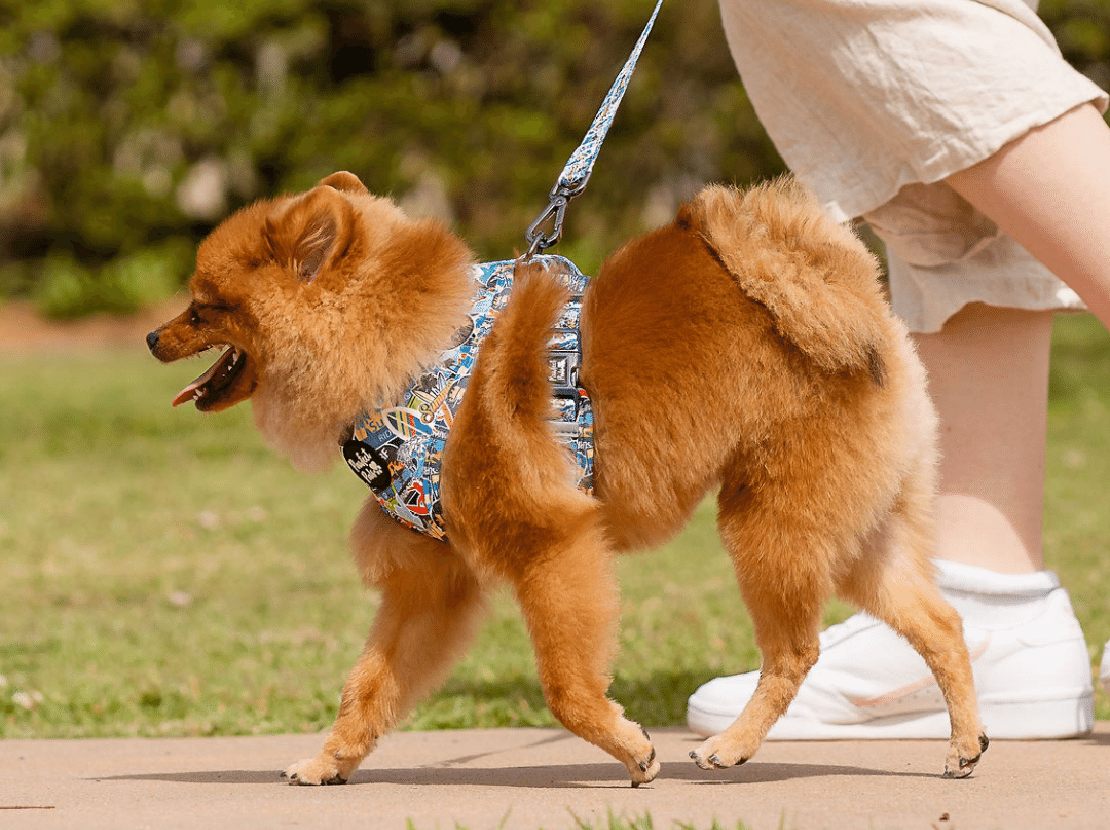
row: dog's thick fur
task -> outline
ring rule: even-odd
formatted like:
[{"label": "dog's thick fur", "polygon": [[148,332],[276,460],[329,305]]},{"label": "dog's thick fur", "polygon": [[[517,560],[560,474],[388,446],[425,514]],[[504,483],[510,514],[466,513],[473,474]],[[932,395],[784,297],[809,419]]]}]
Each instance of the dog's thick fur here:
[{"label": "dog's thick fur", "polygon": [[[929,566],[936,426],[921,364],[882,296],[874,260],[850,231],[829,221],[801,187],[787,180],[746,191],[711,186],[682,208],[674,222],[626,245],[606,261],[587,291],[582,313],[583,383],[592,396],[596,418],[596,490],[593,498],[577,490],[574,462],[551,434],[545,346],[566,290],[538,264],[519,265],[512,299],[485,342],[444,453],[442,489],[449,544],[426,538],[393,522],[370,498],[352,530],[353,552],[365,582],[382,590],[382,603],[364,652],[348,677],[336,722],[319,756],[292,765],[285,774],[299,784],[342,783],[416,699],[434,686],[471,639],[488,585],[507,580],[524,610],[549,708],[564,725],[625,763],[634,784],[652,780],[660,770],[649,736],[606,696],[619,616],[613,553],[654,545],[672,536],[711,489],[718,488],[719,528],[754,624],[764,663],[756,693],[735,724],[691,753],[701,768],[725,768],[750,759],[816,660],[822,608],[833,592],[886,621],[923,655],[948,701],[953,733],[944,774],[967,776],[985,747],[960,620],[933,588]],[[408,220],[391,202],[371,196],[355,175],[338,172],[307,193],[252,205],[227,219],[199,248],[189,309],[147,337],[153,354],[167,363],[219,344],[231,347],[201,382],[177,397],[214,411],[251,398],[260,431],[300,467],[316,468],[336,457],[360,411],[388,401],[437,356],[466,319],[472,289],[469,249],[437,222]]]}]

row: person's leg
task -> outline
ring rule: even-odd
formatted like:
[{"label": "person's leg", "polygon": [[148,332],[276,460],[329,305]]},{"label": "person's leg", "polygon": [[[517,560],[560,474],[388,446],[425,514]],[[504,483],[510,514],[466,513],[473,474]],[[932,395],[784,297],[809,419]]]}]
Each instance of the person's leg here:
[{"label": "person's leg", "polygon": [[[1096,106],[1087,103],[1012,142],[991,157],[947,178],[948,184],[1061,278],[1077,293],[1103,324],[1110,330],[1110,129]],[[971,539],[985,512],[981,505],[960,515],[939,534],[939,555],[961,561],[969,561],[960,539]],[[936,386],[958,390],[958,372],[942,362],[943,354],[921,339],[921,355],[933,369]],[[957,461],[950,480],[953,486],[942,483],[938,515],[963,504],[955,489],[965,466]],[[1106,645],[1100,670],[1102,684],[1110,692],[1110,643]],[[1003,571],[1019,562],[1018,556],[987,566]],[[960,408],[958,391],[951,406]],[[1035,567],[1038,560],[1031,555],[1030,561]],[[941,473],[949,475],[947,463]],[[957,436],[956,446],[964,445]]]},{"label": "person's leg", "polygon": [[1074,289],[1103,324],[1110,329],[1110,130],[1095,105],[1085,104],[1011,142],[989,158],[947,178],[948,184]]},{"label": "person's leg", "polygon": [[940,493],[936,508],[937,554],[939,558],[1007,574],[1031,573],[1042,568],[1041,534],[1048,366],[1053,313],[1000,309],[973,303],[946,322],[940,333],[916,335],[917,349],[929,373],[929,390],[940,419]]},{"label": "person's leg", "polygon": [[[1052,314],[993,308],[974,303],[949,319],[939,333],[916,335],[920,354],[930,373],[930,392],[940,414],[942,462],[938,516],[938,558],[1007,573],[1028,573],[1042,568],[1041,534],[1047,375]],[[1110,131],[1095,105],[1086,103],[1009,143],[990,158],[948,177],[947,184],[1073,288],[1106,325],[1110,325]]]}]

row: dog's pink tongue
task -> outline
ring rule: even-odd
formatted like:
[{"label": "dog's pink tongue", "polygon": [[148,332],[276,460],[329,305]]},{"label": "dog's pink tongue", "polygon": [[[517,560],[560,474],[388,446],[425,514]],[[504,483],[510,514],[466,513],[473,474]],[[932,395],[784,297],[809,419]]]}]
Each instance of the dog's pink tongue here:
[{"label": "dog's pink tongue", "polygon": [[209,369],[178,393],[172,402],[174,407],[187,402],[195,400],[204,393],[199,388],[211,380],[223,365],[230,360],[233,350],[229,348],[224,353]]},{"label": "dog's pink tongue", "polygon": [[194,400],[196,396],[194,391],[204,382],[202,377],[198,379],[183,389],[173,400],[172,406],[176,407],[183,403]]}]

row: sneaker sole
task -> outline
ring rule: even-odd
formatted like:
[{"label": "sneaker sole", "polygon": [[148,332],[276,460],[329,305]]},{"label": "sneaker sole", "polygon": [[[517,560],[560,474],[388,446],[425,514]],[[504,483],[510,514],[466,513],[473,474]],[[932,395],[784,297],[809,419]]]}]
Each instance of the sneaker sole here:
[{"label": "sneaker sole", "polygon": [[[1048,699],[1013,701],[980,701],[980,711],[985,730],[991,739],[1062,739],[1079,737],[1092,733],[1094,726],[1093,691],[1089,690]],[[829,724],[785,716],[775,723],[767,736],[767,740],[860,740],[883,739],[948,739],[951,733],[947,710],[934,712],[886,717],[852,724]],[[735,719],[729,715],[707,712],[691,704],[688,713],[688,727],[697,734],[706,737],[723,732]]]}]

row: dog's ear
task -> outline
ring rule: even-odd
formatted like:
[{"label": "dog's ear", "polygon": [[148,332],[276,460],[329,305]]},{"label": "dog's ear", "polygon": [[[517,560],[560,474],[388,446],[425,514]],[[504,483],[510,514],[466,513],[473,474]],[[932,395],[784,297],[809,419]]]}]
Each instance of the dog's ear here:
[{"label": "dog's ear", "polygon": [[319,275],[325,259],[333,249],[337,234],[337,222],[330,212],[323,212],[312,217],[303,229],[294,259],[298,276],[306,282],[314,279]]},{"label": "dog's ear", "polygon": [[369,191],[357,176],[347,171],[339,171],[326,177],[319,182],[319,185],[332,187],[341,192],[349,193],[355,195],[368,195]]},{"label": "dog's ear", "polygon": [[338,244],[349,235],[349,208],[341,197],[329,188],[318,187],[296,200],[282,215],[267,217],[263,231],[266,247],[274,260],[295,272],[300,281],[310,282],[317,278],[331,255],[347,243]]}]

